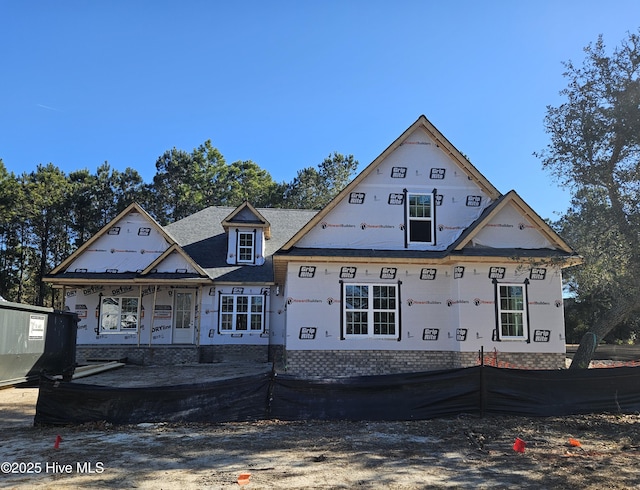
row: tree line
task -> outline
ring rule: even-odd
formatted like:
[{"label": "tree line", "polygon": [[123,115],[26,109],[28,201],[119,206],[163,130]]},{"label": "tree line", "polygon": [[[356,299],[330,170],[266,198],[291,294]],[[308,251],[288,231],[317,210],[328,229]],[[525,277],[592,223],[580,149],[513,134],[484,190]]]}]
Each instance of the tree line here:
[{"label": "tree line", "polygon": [[162,225],[176,221],[210,206],[236,207],[246,200],[256,207],[272,207],[321,209],[355,176],[358,164],[353,155],[329,154],[318,166],[302,168],[291,182],[275,182],[269,173],[251,160],[227,163],[221,153],[208,140],[190,152],[173,148],[163,153],[156,161],[156,172],[151,182],[146,183],[136,169],[128,168],[121,172],[113,168],[106,162],[98,167],[95,173],[83,169],[66,173],[52,163],[38,165],[36,170],[18,175],[8,171],[0,158],[0,296],[9,301],[45,306],[53,305],[53,289],[41,279],[133,202],[139,203]]}]

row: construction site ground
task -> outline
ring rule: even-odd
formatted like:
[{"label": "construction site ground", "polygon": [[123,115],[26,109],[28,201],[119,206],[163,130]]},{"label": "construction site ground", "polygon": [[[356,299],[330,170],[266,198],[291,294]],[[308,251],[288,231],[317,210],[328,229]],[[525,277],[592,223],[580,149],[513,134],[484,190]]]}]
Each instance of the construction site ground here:
[{"label": "construction site ground", "polygon": [[[146,423],[117,427],[104,422],[60,427],[35,427],[33,423],[38,392],[37,387],[11,387],[0,391],[0,488],[106,488],[171,489],[266,488],[438,488],[617,489],[640,488],[640,417],[636,414],[596,414],[537,418],[466,414],[440,419],[390,422],[354,421],[304,421],[286,422],[277,420],[207,424]],[[115,370],[87,378],[82,381],[102,384],[132,370]],[[261,371],[266,366],[252,366]]]}]

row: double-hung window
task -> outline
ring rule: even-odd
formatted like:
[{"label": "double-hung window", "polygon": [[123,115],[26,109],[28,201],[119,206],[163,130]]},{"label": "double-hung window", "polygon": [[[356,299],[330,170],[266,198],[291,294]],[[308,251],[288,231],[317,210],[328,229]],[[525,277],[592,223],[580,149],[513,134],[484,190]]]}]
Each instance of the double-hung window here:
[{"label": "double-hung window", "polygon": [[407,211],[408,243],[425,243],[430,244],[434,243],[434,209],[433,194],[407,194]]},{"label": "double-hung window", "polygon": [[343,330],[346,338],[398,338],[399,327],[398,296],[398,286],[383,284],[344,284],[343,296],[344,300],[343,319]]},{"label": "double-hung window", "polygon": [[263,295],[254,295],[222,294],[220,297],[220,333],[241,333],[260,332],[264,331],[264,306],[265,300]]},{"label": "double-hung window", "polygon": [[102,297],[100,305],[100,333],[113,333],[137,331],[139,324],[139,297]]},{"label": "double-hung window", "polygon": [[255,247],[255,233],[251,232],[239,231],[237,235],[237,261],[240,263],[251,263],[254,261]]},{"label": "double-hung window", "polygon": [[497,291],[498,296],[497,300],[498,326],[501,340],[525,340],[527,335],[527,302],[525,285],[521,284],[497,284]]}]

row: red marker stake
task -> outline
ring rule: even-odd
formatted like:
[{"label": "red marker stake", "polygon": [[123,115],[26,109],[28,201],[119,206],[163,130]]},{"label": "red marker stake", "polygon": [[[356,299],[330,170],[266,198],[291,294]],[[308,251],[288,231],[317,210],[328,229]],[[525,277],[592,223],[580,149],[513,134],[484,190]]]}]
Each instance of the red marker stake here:
[{"label": "red marker stake", "polygon": [[55,449],[59,449],[60,441],[61,443],[62,439],[60,435],[57,435],[55,440],[54,447]]},{"label": "red marker stake", "polygon": [[513,446],[514,451],[521,453],[524,453],[525,451],[526,442],[519,438],[516,438],[516,439]]}]

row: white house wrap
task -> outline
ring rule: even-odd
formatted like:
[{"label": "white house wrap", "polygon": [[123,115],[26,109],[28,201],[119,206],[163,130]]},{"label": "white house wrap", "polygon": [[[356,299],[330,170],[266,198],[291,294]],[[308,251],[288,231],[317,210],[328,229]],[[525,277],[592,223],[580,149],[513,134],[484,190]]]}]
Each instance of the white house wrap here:
[{"label": "white house wrap", "polygon": [[423,115],[361,173],[322,211],[254,208],[248,201],[237,208],[210,207],[164,228],[135,203],[55,269],[47,280],[65,291],[65,307],[79,314],[78,352],[88,358],[123,357],[142,363],[211,362],[228,358],[274,360],[278,369],[302,376],[339,376],[417,371],[468,366],[480,362],[479,353],[514,367],[535,369],[564,367],[565,352],[561,270],[580,261],[572,250],[514,191],[502,195]]}]

